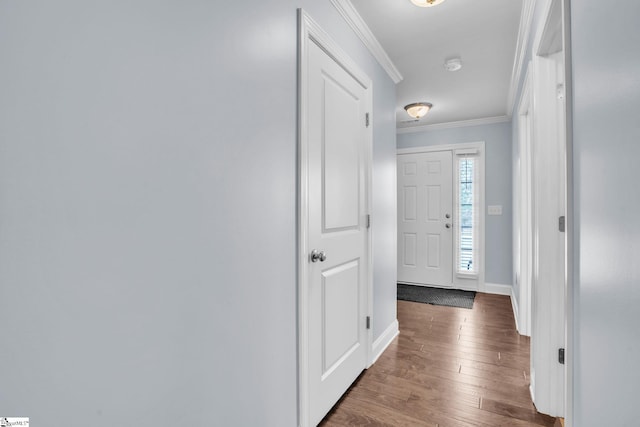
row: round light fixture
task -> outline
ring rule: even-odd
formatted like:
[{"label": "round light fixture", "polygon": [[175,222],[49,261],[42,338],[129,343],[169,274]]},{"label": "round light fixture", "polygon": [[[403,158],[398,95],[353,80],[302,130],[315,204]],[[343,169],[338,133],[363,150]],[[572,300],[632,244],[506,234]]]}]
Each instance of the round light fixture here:
[{"label": "round light fixture", "polygon": [[448,71],[452,72],[460,70],[462,67],[462,62],[460,58],[451,58],[453,59],[446,60],[444,64],[444,68]]},{"label": "round light fixture", "polygon": [[419,102],[417,103],[413,103],[405,106],[404,108],[411,118],[419,119],[425,116],[430,110],[434,106],[430,103],[424,102]]},{"label": "round light fixture", "polygon": [[422,7],[430,7],[438,5],[445,1],[446,0],[411,0],[412,3],[417,6]]}]

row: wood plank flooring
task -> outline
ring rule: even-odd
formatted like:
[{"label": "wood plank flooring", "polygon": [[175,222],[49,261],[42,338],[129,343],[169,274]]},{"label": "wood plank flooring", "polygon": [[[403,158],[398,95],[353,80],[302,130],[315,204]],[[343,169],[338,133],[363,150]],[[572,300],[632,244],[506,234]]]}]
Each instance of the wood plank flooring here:
[{"label": "wood plank flooring", "polygon": [[529,395],[529,338],[519,335],[516,330],[509,297],[477,293],[473,310],[398,301],[398,315],[400,334],[372,367],[364,372],[320,424],[325,427],[338,426],[419,426],[444,427],[487,427],[554,426],[555,418],[537,413]]}]

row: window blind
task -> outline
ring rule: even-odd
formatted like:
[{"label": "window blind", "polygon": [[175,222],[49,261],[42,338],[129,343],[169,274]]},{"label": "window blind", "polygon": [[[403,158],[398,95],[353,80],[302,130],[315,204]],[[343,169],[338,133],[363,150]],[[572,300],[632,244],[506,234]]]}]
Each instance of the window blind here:
[{"label": "window blind", "polygon": [[477,243],[476,233],[477,227],[477,222],[476,203],[477,197],[475,185],[476,168],[475,159],[468,154],[476,154],[477,150],[472,153],[462,153],[458,160],[458,213],[457,234],[458,240],[457,245],[457,270],[461,273],[477,273],[477,268],[476,261],[477,253],[476,249]]}]

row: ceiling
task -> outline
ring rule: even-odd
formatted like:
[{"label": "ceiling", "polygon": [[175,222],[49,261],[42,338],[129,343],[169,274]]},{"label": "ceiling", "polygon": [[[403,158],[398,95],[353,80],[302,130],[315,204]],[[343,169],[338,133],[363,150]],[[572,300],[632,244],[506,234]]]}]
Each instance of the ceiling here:
[{"label": "ceiling", "polygon": [[[424,8],[415,6],[408,0],[350,0],[353,5],[384,49],[404,79],[397,86],[396,111],[398,128],[410,127],[508,116],[507,107],[519,27],[522,0],[448,0],[437,6]],[[404,105],[421,101],[433,103],[433,109],[419,121],[415,121],[404,112]],[[444,61],[454,57],[461,58],[463,66],[461,70],[453,72],[445,70]]]}]

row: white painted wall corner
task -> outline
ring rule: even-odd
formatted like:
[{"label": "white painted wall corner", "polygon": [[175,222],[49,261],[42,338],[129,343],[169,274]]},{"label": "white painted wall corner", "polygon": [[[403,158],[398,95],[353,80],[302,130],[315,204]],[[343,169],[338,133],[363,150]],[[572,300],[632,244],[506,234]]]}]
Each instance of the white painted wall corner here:
[{"label": "white painted wall corner", "polygon": [[514,287],[510,285],[504,284],[489,283],[485,283],[484,288],[485,293],[501,295],[509,296],[510,298],[517,331],[522,335],[520,330],[518,321],[519,317],[518,306],[518,302],[514,292]]},{"label": "white painted wall corner", "polygon": [[370,363],[367,367],[368,368],[374,364],[380,356],[397,336],[399,335],[399,324],[397,319],[390,324],[380,336],[373,342],[371,354],[372,356]]}]

